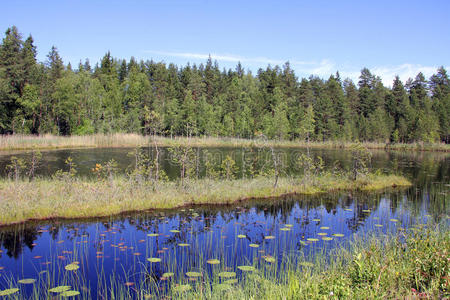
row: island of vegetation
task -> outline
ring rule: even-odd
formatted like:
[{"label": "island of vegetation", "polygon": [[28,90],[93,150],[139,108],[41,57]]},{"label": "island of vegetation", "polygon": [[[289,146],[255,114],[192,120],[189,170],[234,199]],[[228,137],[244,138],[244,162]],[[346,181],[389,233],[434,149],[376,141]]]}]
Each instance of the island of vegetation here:
[{"label": "island of vegetation", "polygon": [[70,157],[66,160],[67,170],[58,170],[51,179],[35,178],[35,172],[41,158],[41,152],[34,150],[28,161],[13,156],[7,168],[9,177],[0,181],[0,226],[35,219],[64,218],[82,218],[104,216],[130,211],[173,208],[198,204],[228,204],[253,198],[277,197],[290,194],[312,194],[336,191],[372,191],[411,185],[409,181],[402,176],[369,171],[371,153],[360,144],[352,149],[353,164],[351,169],[344,170],[337,166],[330,170],[325,170],[323,160],[303,153],[298,159],[297,164],[303,171],[303,176],[283,176],[281,165],[281,153],[276,151],[273,147],[263,144],[271,154],[268,162],[262,163],[257,159],[242,167],[240,173],[241,177],[237,179],[237,168],[234,159],[228,155],[218,163],[206,150],[205,159],[206,176],[201,179],[196,172],[198,157],[192,147],[180,145],[169,149],[171,162],[179,166],[179,179],[175,181],[168,181],[167,176],[160,166],[159,147],[154,143],[153,156],[149,155],[147,149],[138,147],[131,153],[134,163],[126,175],[116,175],[117,164],[113,159],[105,164],[97,164],[92,168],[93,178],[76,177],[76,166]]}]

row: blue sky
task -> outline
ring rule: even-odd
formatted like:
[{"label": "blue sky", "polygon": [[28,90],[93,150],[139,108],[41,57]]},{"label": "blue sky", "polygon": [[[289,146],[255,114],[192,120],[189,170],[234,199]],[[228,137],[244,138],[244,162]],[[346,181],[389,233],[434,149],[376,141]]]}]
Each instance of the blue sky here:
[{"label": "blue sky", "polygon": [[94,64],[109,50],[114,57],[121,58],[152,59],[181,65],[204,62],[209,54],[218,61],[221,67],[234,68],[239,60],[247,68],[255,72],[258,68],[290,61],[298,76],[306,77],[312,74],[326,78],[337,70],[344,76],[356,80],[362,67],[367,67],[389,85],[396,74],[404,80],[422,70],[427,77],[434,73],[438,66],[450,67],[450,1],[366,1],[362,0],[259,1],[191,1],[187,0],[133,1],[98,0],[82,1],[20,1],[3,1],[0,22],[1,38],[9,26],[16,25],[24,36],[32,35],[38,48],[38,60],[44,61],[52,45],[57,47],[65,63],[70,62],[75,66],[87,57]]}]

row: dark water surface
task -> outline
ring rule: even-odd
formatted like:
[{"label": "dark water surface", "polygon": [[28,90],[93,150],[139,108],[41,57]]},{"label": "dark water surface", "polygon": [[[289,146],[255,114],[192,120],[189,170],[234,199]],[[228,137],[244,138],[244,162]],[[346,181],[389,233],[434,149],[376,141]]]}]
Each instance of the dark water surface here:
[{"label": "dark water surface", "polygon": [[[196,281],[216,282],[220,271],[235,271],[239,280],[244,274],[237,267],[243,265],[272,265],[275,270],[282,267],[279,262],[286,256],[296,259],[302,259],[316,253],[326,251],[346,242],[354,235],[364,236],[369,233],[382,234],[408,228],[418,223],[437,222],[449,222],[450,206],[450,155],[435,153],[400,153],[375,151],[371,167],[405,175],[415,184],[406,190],[387,190],[379,193],[359,194],[335,193],[317,196],[292,196],[279,199],[254,200],[237,205],[215,206],[199,206],[185,209],[136,213],[100,219],[68,221],[32,222],[20,225],[0,228],[0,289],[19,286],[21,295],[25,298],[33,296],[33,286],[16,283],[21,278],[35,278],[41,290],[60,285],[70,285],[81,292],[81,297],[102,298],[111,286],[136,289],[136,298],[143,296],[137,283],[144,281],[160,290],[166,289],[170,282],[196,284],[186,277],[185,273],[191,271],[201,272],[204,276]],[[123,171],[133,160],[126,155],[131,149],[87,149],[43,152],[43,164],[39,171],[42,176],[48,176],[63,167],[64,161],[69,155],[73,158],[82,176],[90,176],[90,170],[96,162],[103,163],[114,157]],[[344,168],[350,164],[351,153],[340,150],[314,150],[312,154],[321,156],[330,169],[337,160]],[[304,150],[286,150],[285,165],[288,173],[301,172],[294,168],[292,161]],[[167,161],[167,153],[163,151],[162,159],[163,167],[172,178],[177,178],[178,168]],[[240,166],[239,158],[243,150],[221,149],[208,149],[212,152],[233,155]],[[5,154],[0,157],[0,165],[3,171],[12,154]],[[79,270],[67,271],[64,267],[74,261],[78,262]],[[160,280],[164,272],[176,273],[171,280]],[[219,265],[208,264],[207,260],[214,258],[221,260]],[[162,261],[153,263],[146,260],[153,257]],[[266,262],[267,257],[273,257],[275,262]],[[16,156],[28,154],[15,152]],[[136,283],[127,287],[126,282]]]}]

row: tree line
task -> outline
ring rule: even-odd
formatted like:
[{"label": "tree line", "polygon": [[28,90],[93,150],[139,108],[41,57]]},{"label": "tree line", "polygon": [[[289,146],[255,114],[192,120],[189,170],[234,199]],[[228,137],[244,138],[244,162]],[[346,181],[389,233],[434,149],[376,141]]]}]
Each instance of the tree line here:
[{"label": "tree line", "polygon": [[204,64],[180,66],[150,60],[144,61],[117,59],[106,53],[102,59],[92,67],[89,60],[80,63],[76,69],[69,64],[65,65],[56,47],[52,47],[45,62],[37,62],[36,49],[32,36],[24,40],[16,27],[8,28],[0,45],[0,134],[37,134],[76,135],[123,132],[172,136],[219,136],[252,138],[261,133],[272,139],[292,139],[310,141],[325,141],[329,140],[391,142],[450,142],[450,81],[446,70],[442,66],[428,79],[421,73],[403,83],[398,76],[393,80],[392,88],[385,87],[380,78],[364,67],[356,84],[350,79],[342,79],[338,72],[325,80],[315,76],[299,79],[288,62],[281,66],[261,68],[254,75],[238,63],[235,69],[220,70],[218,63],[209,58]]}]

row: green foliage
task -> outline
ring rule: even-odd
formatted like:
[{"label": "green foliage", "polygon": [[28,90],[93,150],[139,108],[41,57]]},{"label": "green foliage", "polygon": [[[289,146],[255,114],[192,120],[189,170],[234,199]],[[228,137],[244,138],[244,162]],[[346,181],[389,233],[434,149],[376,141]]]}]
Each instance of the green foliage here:
[{"label": "green foliage", "polygon": [[69,182],[74,180],[77,172],[76,167],[76,165],[71,157],[68,157],[65,161],[66,167],[69,169],[66,171],[61,170],[57,170],[53,176],[53,178],[58,180],[65,181]]},{"label": "green foliage", "polygon": [[315,159],[309,154],[302,154],[298,157],[297,162],[297,166],[301,169],[302,169],[304,175],[302,179],[303,183],[309,184],[320,172],[322,172],[324,165],[323,159],[319,156]]},{"label": "green foliage", "polygon": [[176,147],[168,148],[170,154],[170,158],[171,162],[179,166],[180,168],[180,182],[181,186],[185,188],[186,179],[189,179],[193,175],[195,171],[195,167],[197,158],[195,153],[191,147],[187,145],[181,145]]},{"label": "green foliage", "polygon": [[108,51],[93,70],[88,61],[74,70],[69,65],[65,66],[56,47],[52,47],[44,64],[36,64],[36,50],[31,36],[24,41],[15,26],[8,28],[0,46],[0,133],[79,135],[101,133],[105,134],[122,132],[174,136],[221,136],[245,138],[253,138],[256,131],[262,131],[269,139],[315,141],[354,140],[384,142],[450,142],[450,82],[446,70],[442,67],[428,80],[420,73],[405,84],[396,76],[391,89],[384,87],[380,78],[374,75],[366,68],[362,69],[358,85],[347,79],[342,82],[339,73],[324,80],[314,76],[298,79],[289,64],[261,69],[254,75],[238,65],[235,70],[220,71],[219,66],[208,60],[206,64],[180,67],[160,62],[116,59]]},{"label": "green foliage", "polygon": [[229,155],[226,155],[225,159],[223,160],[222,161],[220,168],[220,173],[222,177],[223,178],[227,180],[235,179],[237,171],[237,167],[235,162],[233,158]]},{"label": "green foliage", "polygon": [[204,158],[205,172],[206,177],[210,179],[218,179],[220,174],[218,167],[217,157],[212,153],[206,150],[203,152]]},{"label": "green foliage", "polygon": [[26,163],[24,159],[20,158],[15,157],[17,156],[12,156],[10,162],[6,167],[7,172],[9,177],[15,179],[13,180],[18,181],[20,179],[22,174],[26,167]]},{"label": "green foliage", "polygon": [[352,153],[352,159],[351,176],[353,180],[356,180],[358,177],[363,176],[363,177],[367,175],[369,171],[369,169],[371,162],[372,153],[365,147],[360,143],[356,143],[351,149]]}]

